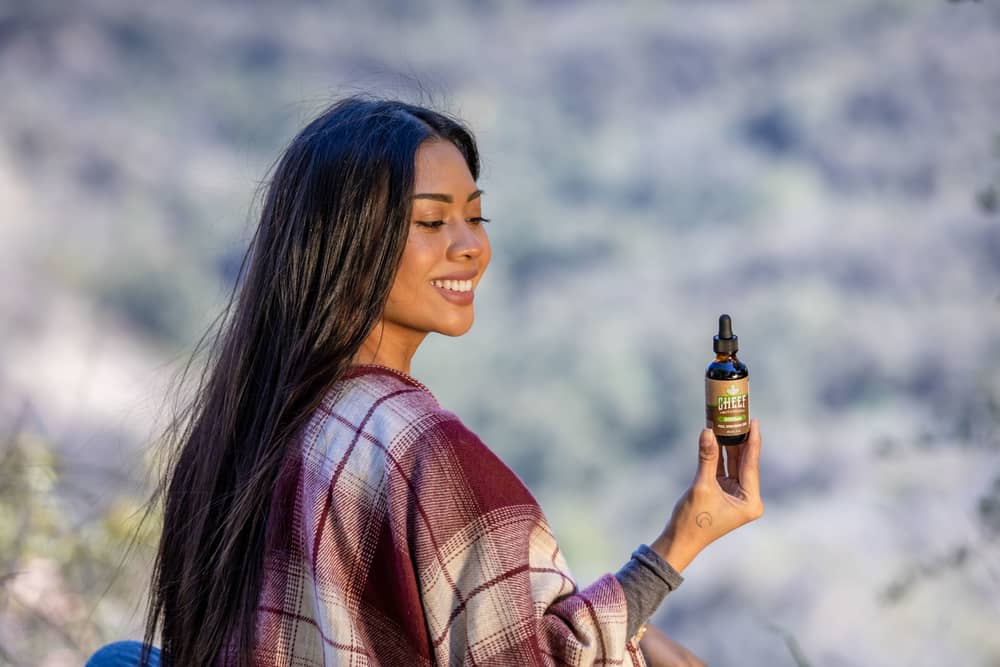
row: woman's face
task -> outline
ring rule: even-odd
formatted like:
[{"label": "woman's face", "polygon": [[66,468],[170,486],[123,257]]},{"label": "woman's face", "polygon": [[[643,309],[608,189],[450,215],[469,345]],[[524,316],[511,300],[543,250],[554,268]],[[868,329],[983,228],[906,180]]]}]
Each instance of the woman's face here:
[{"label": "woman's face", "polygon": [[421,335],[434,331],[451,336],[460,336],[470,329],[474,318],[473,301],[475,290],[490,260],[491,250],[482,217],[481,194],[460,151],[450,141],[433,139],[423,142],[416,154],[414,193],[408,238],[395,281],[390,293],[383,316],[386,330],[396,329],[398,334],[417,333]]}]

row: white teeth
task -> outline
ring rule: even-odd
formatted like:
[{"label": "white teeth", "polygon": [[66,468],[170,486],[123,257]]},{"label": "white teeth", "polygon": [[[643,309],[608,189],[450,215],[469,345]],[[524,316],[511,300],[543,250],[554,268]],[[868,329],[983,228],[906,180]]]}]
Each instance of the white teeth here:
[{"label": "white teeth", "polygon": [[462,292],[471,291],[472,287],[472,280],[434,280],[430,282],[436,286],[445,288],[454,291]]}]

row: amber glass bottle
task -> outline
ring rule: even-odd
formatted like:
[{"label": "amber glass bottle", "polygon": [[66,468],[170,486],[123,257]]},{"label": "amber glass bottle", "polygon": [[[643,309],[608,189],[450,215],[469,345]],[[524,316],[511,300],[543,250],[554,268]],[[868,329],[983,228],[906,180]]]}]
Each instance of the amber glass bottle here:
[{"label": "amber glass bottle", "polygon": [[707,427],[713,429],[719,444],[728,446],[744,444],[749,432],[749,374],[747,366],[737,358],[738,337],[733,335],[731,317],[727,314],[722,314],[719,319],[719,333],[714,338],[713,347],[717,357],[707,366],[705,384]]}]

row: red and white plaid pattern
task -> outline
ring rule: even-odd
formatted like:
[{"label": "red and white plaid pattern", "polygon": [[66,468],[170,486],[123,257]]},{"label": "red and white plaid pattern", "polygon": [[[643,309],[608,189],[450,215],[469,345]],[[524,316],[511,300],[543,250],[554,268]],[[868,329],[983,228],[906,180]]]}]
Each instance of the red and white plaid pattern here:
[{"label": "red and white plaid pattern", "polygon": [[[340,665],[646,665],[635,641],[626,637],[626,601],[619,581],[610,573],[579,591],[540,506],[515,474],[451,412],[442,408],[431,394],[392,372],[372,365],[351,368],[325,399],[289,454],[277,484],[268,524],[264,582],[258,608],[256,664],[299,666]],[[221,654],[218,665],[232,663]]]}]

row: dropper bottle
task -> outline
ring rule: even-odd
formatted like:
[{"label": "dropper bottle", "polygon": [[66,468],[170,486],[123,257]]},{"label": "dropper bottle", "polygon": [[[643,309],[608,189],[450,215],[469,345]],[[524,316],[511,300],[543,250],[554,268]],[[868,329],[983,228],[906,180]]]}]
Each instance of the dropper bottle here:
[{"label": "dropper bottle", "polygon": [[722,314],[719,318],[718,335],[714,336],[713,346],[716,357],[706,370],[705,388],[707,427],[713,429],[719,444],[728,446],[744,444],[749,432],[749,372],[747,366],[737,358],[738,344],[738,337],[732,333],[732,323],[729,314]]}]

